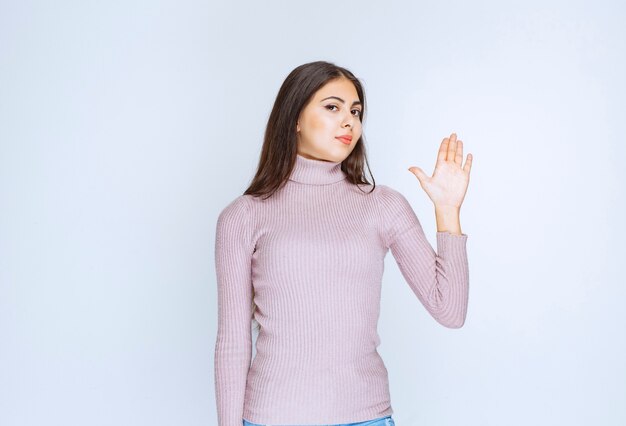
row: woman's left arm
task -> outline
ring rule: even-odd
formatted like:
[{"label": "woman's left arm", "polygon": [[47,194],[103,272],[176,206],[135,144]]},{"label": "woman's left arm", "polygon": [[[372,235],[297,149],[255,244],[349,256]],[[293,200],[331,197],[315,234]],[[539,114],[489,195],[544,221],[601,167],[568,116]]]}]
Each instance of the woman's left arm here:
[{"label": "woman's left arm", "polygon": [[398,191],[385,185],[377,185],[376,190],[382,240],[385,247],[390,250],[405,280],[426,309],[437,322],[449,328],[459,328],[463,326],[466,317],[469,291],[469,270],[467,258],[466,244],[468,236],[464,234],[457,235],[449,232],[441,231],[436,232],[436,252],[428,241],[419,220],[407,199]]},{"label": "woman's left arm", "polygon": [[423,188],[435,205],[437,225],[437,252],[430,246],[418,219],[405,197],[397,191],[383,185],[378,192],[378,202],[382,220],[383,240],[385,244],[391,251],[406,281],[432,316],[442,325],[452,328],[462,327],[466,317],[469,292],[469,271],[466,246],[467,235],[461,232],[459,216],[460,208],[468,186],[472,157],[469,153],[465,166],[461,168],[463,156],[461,140],[457,141],[454,132],[450,138],[444,138],[439,150],[435,171],[432,177],[428,177],[420,168],[413,166],[408,169],[418,177]]}]

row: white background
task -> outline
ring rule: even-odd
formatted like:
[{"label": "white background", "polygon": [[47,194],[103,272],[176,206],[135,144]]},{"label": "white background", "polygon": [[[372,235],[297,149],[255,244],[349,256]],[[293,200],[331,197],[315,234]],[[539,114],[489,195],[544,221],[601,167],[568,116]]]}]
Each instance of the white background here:
[{"label": "white background", "polygon": [[379,331],[382,341],[379,350],[389,370],[394,418],[398,426],[571,425],[622,425],[626,423],[626,327],[624,140],[626,53],[625,6],[619,1],[502,2],[174,1],[0,1],[0,422],[3,426],[48,425],[216,425],[213,356],[217,324],[214,255],[215,222],[220,211],[246,188],[254,173],[269,112],[282,81],[295,66],[324,59],[351,69],[364,84],[368,104],[363,131],[375,182],[397,188],[410,200],[433,246],[436,231],[433,205],[407,167],[415,165],[432,174],[440,141],[454,131],[474,157],[470,185],[461,212],[462,231],[469,235],[470,299],[465,327],[446,330],[431,318],[404,281],[390,252],[386,260]]}]

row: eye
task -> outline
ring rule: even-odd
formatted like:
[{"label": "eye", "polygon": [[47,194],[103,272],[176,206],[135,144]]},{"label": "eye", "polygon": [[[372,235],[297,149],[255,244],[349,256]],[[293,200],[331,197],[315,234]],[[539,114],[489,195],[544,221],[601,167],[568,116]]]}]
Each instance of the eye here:
[{"label": "eye", "polygon": [[[325,107],[330,110],[332,109],[330,108],[338,108],[337,105],[333,104],[330,104]],[[353,114],[355,110],[358,113],[352,115],[360,116],[361,114],[361,110],[357,109],[355,109],[351,111],[353,112]]]}]

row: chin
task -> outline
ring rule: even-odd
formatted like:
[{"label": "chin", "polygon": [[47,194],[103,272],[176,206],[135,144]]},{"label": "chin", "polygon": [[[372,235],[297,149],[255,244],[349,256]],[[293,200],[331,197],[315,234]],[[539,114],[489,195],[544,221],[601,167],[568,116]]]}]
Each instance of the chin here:
[{"label": "chin", "polygon": [[326,161],[335,162],[341,162],[347,158],[347,155],[343,154],[337,154],[335,155],[327,155],[323,157]]}]

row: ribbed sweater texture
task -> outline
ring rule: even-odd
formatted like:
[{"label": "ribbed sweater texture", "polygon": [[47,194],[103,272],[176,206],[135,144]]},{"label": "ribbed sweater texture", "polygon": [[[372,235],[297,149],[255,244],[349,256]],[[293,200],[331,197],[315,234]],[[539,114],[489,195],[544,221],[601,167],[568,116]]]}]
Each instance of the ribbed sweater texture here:
[{"label": "ribbed sweater texture", "polygon": [[[377,330],[385,255],[390,250],[404,278],[419,301],[437,322],[448,328],[459,328],[464,324],[468,305],[469,275],[466,247],[467,234],[436,233],[437,252],[433,250],[412,207],[401,193],[385,185],[370,186],[350,184],[339,163],[310,159],[299,155],[286,185],[266,200],[246,194],[238,196],[221,211],[216,224],[215,256],[218,302],[218,326],[214,357],[216,403],[219,426],[242,426],[242,419],[259,424],[284,425],[324,425],[362,422],[393,414],[390,398],[388,372],[377,350],[380,340]],[[261,326],[256,342],[256,356],[252,359],[252,316]],[[257,307],[253,314],[253,300]]]}]

